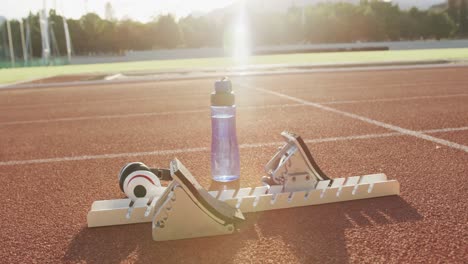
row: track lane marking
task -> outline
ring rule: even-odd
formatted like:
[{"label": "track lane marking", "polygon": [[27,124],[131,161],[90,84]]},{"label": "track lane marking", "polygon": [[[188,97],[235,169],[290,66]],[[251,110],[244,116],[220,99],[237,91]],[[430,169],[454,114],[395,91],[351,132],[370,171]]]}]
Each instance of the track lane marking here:
[{"label": "track lane marking", "polygon": [[[42,119],[34,120],[16,121],[6,122],[0,123],[0,126],[18,125],[27,124],[49,123],[56,122],[79,121],[88,120],[111,119],[127,118],[136,117],[142,117],[157,116],[177,114],[181,114],[200,113],[209,112],[209,109],[198,109],[194,110],[171,111],[163,112],[149,112],[128,114],[108,115],[89,116],[79,117],[58,118],[54,119]],[[303,104],[277,104],[275,105],[253,106],[238,107],[239,110],[252,109],[259,109],[282,108],[287,108],[291,107],[306,106]]]},{"label": "track lane marking", "polygon": [[140,101],[160,99],[160,97],[154,96],[148,96],[146,97],[121,98],[119,99],[109,99],[91,100],[87,100],[71,102],[64,102],[48,103],[34,104],[18,105],[14,105],[4,106],[0,107],[0,110],[17,109],[38,108],[43,107],[47,107],[52,106],[56,107],[68,105],[87,105],[91,104],[114,103],[120,103],[125,102]]},{"label": "track lane marking", "polygon": [[[43,123],[56,122],[76,121],[100,119],[111,119],[122,118],[139,117],[154,116],[175,114],[198,113],[210,111],[208,110],[185,110],[179,111],[157,112],[149,112],[129,114],[106,115],[102,115],[78,117],[69,117],[50,119],[24,120],[22,121],[0,122],[0,126]],[[419,96],[406,97],[388,98],[365,99],[361,100],[351,100],[316,102],[317,103],[323,105],[348,104],[361,103],[386,102],[398,101],[442,98],[463,97],[468,96],[468,94],[452,94],[448,95]],[[297,104],[282,104],[263,106],[240,107],[237,109],[259,109],[281,107],[294,107],[304,105],[302,102]]]},{"label": "track lane marking", "polygon": [[463,151],[468,152],[468,146],[442,139],[431,136],[418,131],[407,129],[394,125],[383,122],[359,115],[344,111],[340,110],[317,103],[312,102],[302,99],[277,92],[257,87],[253,89],[270,94],[287,99],[323,110],[365,122],[371,124],[394,131],[398,132],[402,134],[409,135],[417,138],[422,139],[446,146],[451,148],[458,149]]},{"label": "track lane marking", "polygon": [[452,128],[438,129],[434,129],[424,130],[424,133],[435,133],[446,132],[450,132],[463,131],[468,130],[468,126],[464,126],[466,127]]},{"label": "track lane marking", "polygon": [[123,76],[121,73],[118,73],[113,75],[107,76],[103,79],[107,81],[108,81],[112,80],[117,79]]},{"label": "track lane marking", "polygon": [[[51,163],[71,161],[93,160],[100,159],[106,159],[130,157],[141,156],[151,156],[172,155],[182,153],[205,152],[211,149],[207,147],[200,147],[198,148],[191,148],[167,150],[161,150],[142,152],[120,153],[108,154],[90,155],[74,156],[53,158],[7,161],[0,161],[0,166],[8,166],[23,165],[45,163]],[[305,142],[310,144],[319,143],[345,141],[367,139],[381,138],[401,136],[405,136],[406,135],[398,132],[392,132],[388,133],[380,133],[359,135],[355,135],[339,137],[334,137],[311,139],[304,140]],[[265,143],[248,143],[239,145],[240,149],[260,148],[264,147],[277,146],[284,144],[284,142],[267,142]],[[427,133],[432,133],[456,131],[463,131],[468,130],[468,127],[463,127],[459,128],[449,128],[425,130],[418,132]]]},{"label": "track lane marking", "polygon": [[[126,98],[112,99],[88,100],[84,100],[77,102],[64,102],[48,103],[36,104],[16,105],[0,106],[0,110],[17,109],[37,108],[51,106],[74,105],[84,105],[95,104],[110,103],[114,102],[119,103],[126,102],[139,101],[143,101],[159,99],[161,97],[155,96],[149,96],[145,97],[140,97]],[[384,84],[376,85],[382,88],[403,87],[414,87],[433,85],[435,86],[440,85],[463,85],[467,82],[454,82],[434,83],[420,82],[422,83],[400,84]],[[336,84],[325,84],[317,86],[322,89],[325,88],[333,88],[337,86]],[[362,86],[354,85],[347,85],[343,84],[342,86],[345,88],[357,88]],[[434,95],[434,98],[447,96],[457,96],[460,94],[455,94],[451,95]],[[349,100],[350,102],[355,101],[359,104],[360,100]],[[377,100],[384,100],[387,98],[377,98]],[[462,96],[468,96],[468,94],[462,94]],[[414,98],[417,99],[424,99],[422,98]],[[324,104],[327,102],[320,102]],[[347,102],[345,100],[341,102]],[[372,99],[366,99],[369,100],[374,100]]]},{"label": "track lane marking", "polygon": [[463,93],[461,94],[437,95],[431,96],[416,96],[406,97],[384,98],[368,99],[358,100],[344,100],[340,101],[340,100],[335,101],[323,102],[317,102],[320,104],[324,105],[345,104],[367,103],[382,102],[404,101],[411,100],[431,99],[446,98],[459,97],[463,97],[468,96],[468,94]]}]

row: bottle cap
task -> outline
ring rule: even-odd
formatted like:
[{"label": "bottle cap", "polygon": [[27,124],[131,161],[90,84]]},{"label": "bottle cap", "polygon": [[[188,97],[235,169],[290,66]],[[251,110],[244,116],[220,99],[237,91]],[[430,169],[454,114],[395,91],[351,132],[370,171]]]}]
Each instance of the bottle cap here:
[{"label": "bottle cap", "polygon": [[225,77],[220,80],[215,82],[215,90],[211,95],[211,105],[214,106],[231,106],[235,104],[235,96],[233,91],[232,90],[232,85],[230,80],[226,77]]}]

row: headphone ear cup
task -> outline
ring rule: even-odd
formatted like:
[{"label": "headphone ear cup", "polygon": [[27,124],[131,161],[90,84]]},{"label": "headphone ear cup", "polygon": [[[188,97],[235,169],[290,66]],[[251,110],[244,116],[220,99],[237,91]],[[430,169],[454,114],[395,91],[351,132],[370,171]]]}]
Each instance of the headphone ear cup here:
[{"label": "headphone ear cup", "polygon": [[127,176],[123,184],[123,189],[125,194],[133,201],[139,198],[148,198],[150,199],[155,196],[164,192],[165,188],[161,186],[160,182],[156,175],[150,171],[144,170],[139,170],[133,172]]},{"label": "headphone ear cup", "polygon": [[140,162],[133,162],[125,165],[121,170],[118,177],[119,179],[119,186],[122,191],[125,192],[124,189],[124,183],[127,177],[132,173],[139,170],[150,171],[150,170],[144,163]]}]

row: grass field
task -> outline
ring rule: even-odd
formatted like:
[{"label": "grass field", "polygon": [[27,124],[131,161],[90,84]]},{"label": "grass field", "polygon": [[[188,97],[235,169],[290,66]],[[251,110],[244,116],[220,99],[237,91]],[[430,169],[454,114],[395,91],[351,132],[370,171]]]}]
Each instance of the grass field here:
[{"label": "grass field", "polygon": [[[147,71],[149,70],[156,71],[187,68],[193,69],[237,66],[236,61],[231,58],[207,58],[203,59],[190,59],[147,61],[98,64],[39,67],[8,69],[0,69],[0,84],[6,84],[59,75],[70,74],[97,73],[115,73],[133,71]],[[422,50],[388,51],[352,52],[324,53],[289,54],[283,55],[253,56],[249,58],[248,65],[277,64],[314,64],[337,63],[354,63],[402,61],[419,60],[435,60],[439,59],[462,60],[468,60],[468,48],[462,49],[444,49]]]}]

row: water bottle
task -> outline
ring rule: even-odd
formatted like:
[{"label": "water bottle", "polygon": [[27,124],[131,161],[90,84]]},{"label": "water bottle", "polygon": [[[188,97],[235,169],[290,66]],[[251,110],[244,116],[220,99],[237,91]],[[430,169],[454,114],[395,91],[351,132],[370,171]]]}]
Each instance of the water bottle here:
[{"label": "water bottle", "polygon": [[228,78],[224,78],[219,81],[215,82],[215,90],[211,95],[211,109],[212,131],[211,158],[211,171],[213,180],[221,182],[227,182],[237,180],[240,175],[240,166],[239,151],[236,133],[236,114],[235,97],[230,80]]}]

